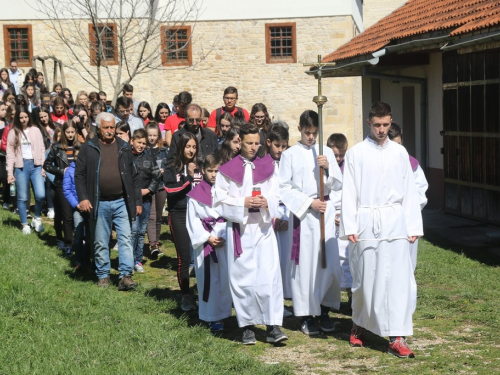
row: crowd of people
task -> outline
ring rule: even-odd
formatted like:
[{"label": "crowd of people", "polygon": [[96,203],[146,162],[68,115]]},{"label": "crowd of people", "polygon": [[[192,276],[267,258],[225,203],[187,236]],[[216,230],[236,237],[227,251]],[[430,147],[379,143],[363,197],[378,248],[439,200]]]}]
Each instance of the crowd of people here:
[{"label": "crowd of people", "polygon": [[[301,331],[308,336],[336,330],[328,312],[340,307],[342,289],[347,292],[352,313],[351,346],[363,346],[365,329],[390,339],[388,352],[400,357],[414,357],[404,338],[413,334],[412,315],[416,307],[415,269],[418,237],[423,236],[421,210],[425,206],[427,183],[418,162],[402,148],[402,129],[392,121],[391,107],[385,102],[374,103],[368,115],[369,137],[349,149],[346,137],[338,132],[329,136],[322,155],[317,142],[319,122],[317,112],[305,109],[298,121],[299,143],[289,146],[289,126],[281,120],[273,121],[264,104],[256,103],[249,112],[237,106],[238,90],[228,86],[223,93],[223,106],[210,111],[193,102],[192,94],[184,90],[173,98],[172,104],[159,103],[154,112],[148,102],[135,100],[132,85],[126,84],[113,109],[106,101],[106,93],[78,91],[74,100],[71,91],[57,83],[49,93],[41,73],[31,70],[23,79],[13,59],[9,69],[0,69],[1,176],[3,208],[18,211],[23,235],[43,231],[42,212],[53,219],[58,245],[66,256],[75,256],[77,270],[95,271],[98,287],[110,287],[110,240],[115,229],[118,253],[119,290],[134,290],[137,286],[131,275],[144,272],[143,258],[155,259],[162,255],[159,238],[165,209],[178,260],[177,275],[183,312],[196,311],[214,333],[224,330],[224,319],[230,317],[234,306],[244,345],[256,344],[255,325],[267,325],[266,342],[277,343],[289,338],[281,329],[284,316],[301,317]],[[198,303],[190,286],[190,264],[194,263]],[[33,217],[30,225],[30,182],[35,200]],[[284,299],[292,299],[293,313],[284,307]]]}]

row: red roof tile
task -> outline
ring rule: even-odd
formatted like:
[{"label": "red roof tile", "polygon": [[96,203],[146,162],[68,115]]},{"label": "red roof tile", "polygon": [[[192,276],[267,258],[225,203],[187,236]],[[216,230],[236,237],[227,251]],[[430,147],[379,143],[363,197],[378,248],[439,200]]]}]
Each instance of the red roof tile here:
[{"label": "red roof tile", "polygon": [[375,52],[397,40],[437,31],[446,31],[451,37],[500,24],[500,0],[409,0],[407,3],[376,23],[344,45],[340,47],[334,52],[323,58],[323,62],[329,62],[342,60]]}]

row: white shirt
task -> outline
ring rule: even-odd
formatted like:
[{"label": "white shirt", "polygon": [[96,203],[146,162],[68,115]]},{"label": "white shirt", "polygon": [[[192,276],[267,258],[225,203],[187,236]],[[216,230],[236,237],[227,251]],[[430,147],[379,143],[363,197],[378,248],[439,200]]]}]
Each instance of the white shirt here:
[{"label": "white shirt", "polygon": [[21,137],[21,147],[22,151],[23,159],[27,159],[30,160],[34,159],[31,146],[31,142],[28,136],[29,132],[29,129],[26,129]]}]

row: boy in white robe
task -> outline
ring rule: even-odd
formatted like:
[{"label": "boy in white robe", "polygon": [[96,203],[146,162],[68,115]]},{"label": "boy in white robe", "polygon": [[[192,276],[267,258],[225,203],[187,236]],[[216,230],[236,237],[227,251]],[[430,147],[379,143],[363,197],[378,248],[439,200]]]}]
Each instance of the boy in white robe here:
[{"label": "boy in white robe", "polygon": [[[283,286],[283,294],[284,298],[292,298],[291,285],[291,263],[290,261],[292,241],[291,231],[292,227],[289,223],[290,219],[290,211],[280,199],[278,214],[273,220],[273,225],[277,239],[279,252],[281,273]],[[289,132],[285,127],[278,125],[274,125],[271,130],[267,135],[266,142],[266,153],[272,157],[277,172],[279,175],[279,165],[282,153],[288,148]],[[284,307],[284,317],[290,317],[294,315]]]},{"label": "boy in white robe", "polygon": [[[335,231],[338,242],[339,252],[340,268],[341,272],[340,285],[341,290],[346,291],[348,296],[348,309],[351,313],[352,292],[351,290],[352,284],[352,277],[350,272],[349,259],[349,241],[339,238],[340,228],[339,229],[340,221],[341,204],[342,190],[332,192],[334,205],[336,210],[335,223]],[[327,147],[331,148],[334,154],[337,164],[343,174],[345,156],[348,146],[348,141],[344,134],[338,133],[333,133],[327,140]]]},{"label": "boy in white robe", "polygon": [[219,160],[213,155],[208,155],[204,161],[202,171],[205,179],[187,194],[189,198],[187,208],[187,227],[195,258],[196,275],[199,301],[199,319],[208,322],[212,332],[219,332],[224,330],[223,319],[232,316],[232,303],[229,288],[226,247],[226,220],[219,215],[212,207],[212,186],[215,182],[219,166]]},{"label": "boy in white robe", "polygon": [[[419,164],[418,160],[410,155],[409,157],[411,166],[413,171],[416,185],[419,196],[420,209],[422,210],[426,206],[427,202],[426,192],[428,188],[428,183],[426,179],[423,171]],[[402,131],[401,127],[397,124],[393,122],[389,131],[388,135],[389,139],[401,145],[403,144],[402,137]],[[413,271],[415,271],[417,262],[418,242],[418,238],[414,243],[410,245],[410,254],[412,262]]]},{"label": "boy in white robe", "polygon": [[368,124],[370,128],[370,135],[350,149],[346,155],[344,169],[340,235],[352,242],[350,250],[350,264],[353,281],[352,319],[353,323],[350,339],[351,346],[363,346],[364,328],[380,336],[389,336],[390,340],[388,352],[399,357],[414,358],[414,354],[408,347],[404,336],[413,335],[412,315],[413,311],[412,291],[416,286],[409,251],[409,244],[414,242],[423,233],[418,194],[415,185],[408,154],[403,147],[389,140],[387,136],[392,121],[391,108],[387,103],[377,102],[372,105],[369,114]]},{"label": "boy in white robe", "polygon": [[254,125],[246,124],[240,128],[241,146],[242,153],[220,167],[214,187],[214,208],[228,221],[227,232],[227,250],[230,288],[238,323],[243,329],[242,344],[251,345],[256,343],[254,324],[265,324],[267,328],[266,342],[275,343],[289,339],[280,329],[283,318],[283,294],[277,241],[272,226],[272,219],[276,216],[279,203],[278,179],[271,156],[267,155],[263,158],[256,157],[260,142],[259,129]]},{"label": "boy in white robe", "polygon": [[[319,317],[319,328],[324,332],[333,332],[335,328],[329,317],[330,308],[340,309],[340,267],[337,241],[335,235],[335,207],[329,197],[331,190],[340,190],[342,185],[342,176],[331,149],[325,147],[323,155],[319,155],[319,147],[316,141],[319,129],[318,114],[310,109],[301,114],[298,128],[301,134],[301,141],[284,152],[280,162],[280,198],[293,215],[293,233],[291,283],[294,315],[302,317],[301,331],[308,336],[320,334],[314,318]],[[325,232],[326,268],[322,268],[320,216],[322,212],[325,216]],[[324,202],[319,199],[319,168],[324,168]]]}]

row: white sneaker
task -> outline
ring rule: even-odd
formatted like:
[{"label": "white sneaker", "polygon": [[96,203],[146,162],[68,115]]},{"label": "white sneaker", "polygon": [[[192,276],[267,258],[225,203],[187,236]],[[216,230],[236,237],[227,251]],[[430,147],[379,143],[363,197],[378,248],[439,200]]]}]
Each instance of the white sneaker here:
[{"label": "white sneaker", "polygon": [[138,263],[134,266],[134,270],[139,273],[145,273],[142,263]]},{"label": "white sneaker", "polygon": [[47,218],[52,219],[54,219],[55,215],[54,209],[49,209],[47,213]]},{"label": "white sneaker", "polygon": [[57,240],[57,246],[59,250],[64,250],[66,246],[65,245],[64,241],[60,240]]},{"label": "white sneaker", "polygon": [[44,228],[42,224],[41,218],[36,218],[36,217],[32,219],[31,225],[37,233],[43,232]]},{"label": "white sneaker", "polygon": [[10,207],[8,203],[4,203],[3,205],[3,209],[6,210],[10,210]]},{"label": "white sneaker", "polygon": [[31,233],[31,229],[29,225],[23,225],[22,233],[26,235],[32,234]]}]

